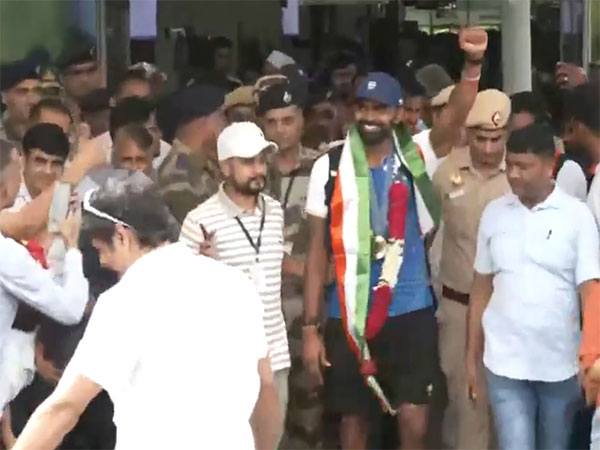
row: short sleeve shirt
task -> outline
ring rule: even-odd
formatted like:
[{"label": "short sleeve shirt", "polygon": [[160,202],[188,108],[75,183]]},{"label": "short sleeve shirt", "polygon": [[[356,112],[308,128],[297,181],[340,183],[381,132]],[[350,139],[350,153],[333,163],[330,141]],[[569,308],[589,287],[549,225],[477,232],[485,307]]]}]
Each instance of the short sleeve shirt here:
[{"label": "short sleeve shirt", "polygon": [[468,293],[471,286],[473,273],[472,269],[475,256],[479,221],[486,205],[491,201],[510,191],[503,163],[498,167],[498,171],[489,177],[484,177],[473,168],[468,147],[454,148],[446,159],[441,163],[432,180],[435,190],[438,195],[442,209],[443,230],[441,263],[440,268],[440,279],[443,284],[459,292]]},{"label": "short sleeve shirt", "polygon": [[[117,449],[144,448],[187,448],[193,441],[198,447],[211,448],[222,447],[222,438],[226,435],[234,448],[253,448],[253,436],[248,421],[257,400],[259,389],[258,361],[266,357],[268,351],[262,323],[262,305],[247,278],[237,270],[206,257],[193,255],[183,244],[173,244],[153,251],[136,261],[117,284],[99,297],[84,335],[57,388],[62,389],[77,375],[85,376],[105,389],[114,403],[114,421],[117,426]],[[198,433],[198,417],[212,416],[211,424]]]},{"label": "short sleeve shirt", "polygon": [[562,381],[576,374],[578,369],[578,347],[580,322],[577,289],[582,282],[600,278],[600,260],[598,232],[592,215],[585,204],[563,192],[558,186],[547,199],[529,210],[511,193],[491,202],[484,211],[479,228],[475,269],[479,273],[493,275],[493,293],[483,316],[483,327],[485,338],[484,363],[493,373],[510,378],[551,382]]}]

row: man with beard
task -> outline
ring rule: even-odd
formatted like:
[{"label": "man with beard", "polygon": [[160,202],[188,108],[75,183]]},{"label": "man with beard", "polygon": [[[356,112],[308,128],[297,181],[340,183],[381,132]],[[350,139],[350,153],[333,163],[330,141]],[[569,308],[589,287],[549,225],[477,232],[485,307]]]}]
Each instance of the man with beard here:
[{"label": "man with beard", "polygon": [[224,101],[225,91],[218,87],[207,85],[192,85],[177,92],[169,98],[163,108],[159,108],[158,119],[167,141],[173,139],[171,148],[158,170],[158,181],[160,192],[175,218],[181,223],[191,210],[217,192],[221,176],[217,161],[215,147],[217,137],[227,123],[221,107]]},{"label": "man with beard", "polygon": [[[325,401],[329,408],[341,414],[340,438],[343,449],[367,448],[367,416],[378,400],[386,412],[396,415],[398,433],[403,448],[424,448],[428,419],[428,409],[437,362],[436,347],[436,326],[426,258],[424,237],[439,220],[439,209],[427,171],[427,165],[405,127],[392,128],[403,99],[397,80],[384,73],[370,73],[358,89],[355,113],[356,127],[351,130],[341,150],[334,149],[316,161],[311,174],[306,205],[310,235],[304,283],[303,359],[318,385],[323,382],[322,367],[327,367],[325,374]],[[482,30],[461,30],[460,42],[472,63],[465,68],[465,78],[476,82],[488,35]],[[325,292],[329,299],[329,316],[323,342],[321,335],[321,300],[330,254],[335,264],[336,282]],[[467,89],[468,82],[459,91],[476,93],[477,84]],[[463,116],[455,117],[462,125],[470,107],[470,103]]]},{"label": "man with beard", "polygon": [[264,308],[263,320],[269,348],[269,355],[283,417],[285,422],[288,394],[288,377],[290,362],[285,324],[281,304],[281,277],[283,254],[283,212],[279,202],[262,193],[266,183],[267,157],[268,153],[277,149],[277,145],[266,140],[260,128],[251,122],[237,122],[226,127],[220,135],[217,142],[219,163],[225,180],[220,186],[218,192],[187,215],[182,227],[180,239],[195,252],[208,254],[225,263],[241,270],[252,280],[261,298]]}]

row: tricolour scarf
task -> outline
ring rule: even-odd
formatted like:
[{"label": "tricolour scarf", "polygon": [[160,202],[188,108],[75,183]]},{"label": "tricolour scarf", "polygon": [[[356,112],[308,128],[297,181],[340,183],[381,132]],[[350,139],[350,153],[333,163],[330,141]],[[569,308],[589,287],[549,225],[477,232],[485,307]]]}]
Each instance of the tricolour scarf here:
[{"label": "tricolour scarf", "polygon": [[[349,344],[358,357],[365,380],[374,392],[384,409],[392,415],[394,411],[374,376],[374,371],[368,367],[372,362],[365,335],[371,287],[370,280],[373,234],[370,222],[370,175],[365,149],[357,130],[353,128],[346,137],[341,156],[331,202],[331,222],[330,229],[332,249],[334,258],[342,320]],[[393,133],[395,156],[400,164],[405,165],[412,177],[420,228],[423,235],[439,223],[440,212],[439,205],[435,198],[431,182],[427,174],[424,161],[418,148],[405,127],[398,127]],[[393,202],[390,202],[389,217],[394,215]],[[393,290],[393,286],[389,286],[389,299]]]}]

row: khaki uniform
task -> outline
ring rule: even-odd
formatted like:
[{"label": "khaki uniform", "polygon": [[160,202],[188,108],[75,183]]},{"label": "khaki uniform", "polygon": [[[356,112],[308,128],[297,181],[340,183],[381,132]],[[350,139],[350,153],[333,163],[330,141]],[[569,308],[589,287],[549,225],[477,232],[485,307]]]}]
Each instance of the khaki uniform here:
[{"label": "khaki uniform", "polygon": [[158,184],[160,193],[172,213],[179,223],[183,222],[187,213],[216,193],[222,178],[217,162],[197,153],[193,152],[177,139],[173,143],[171,149],[158,170]]},{"label": "khaki uniform", "polygon": [[[310,379],[302,364],[302,338],[303,280],[299,277],[285,275],[282,279],[282,307],[288,332],[288,341],[291,359],[291,366],[289,380],[289,399],[285,432],[280,448],[308,449],[319,448],[322,444],[322,404],[320,399],[311,389]],[[320,153],[306,147],[300,147],[299,166],[289,174],[283,175],[271,165],[268,177],[267,189],[271,196],[279,200],[284,211],[284,251],[295,259],[304,260],[308,250],[309,233],[305,208],[309,179],[313,163]]]},{"label": "khaki uniform", "polygon": [[[509,191],[509,187],[503,163],[494,175],[486,179],[473,168],[468,147],[453,150],[433,176],[434,187],[440,198],[444,226],[443,231],[440,279],[445,289],[465,294],[469,293],[473,277],[473,267],[476,251],[478,226],[483,211],[488,203]],[[465,366],[465,348],[467,324],[467,306],[444,295],[438,309],[440,362],[447,379],[449,403],[444,417],[443,432],[444,443],[451,448],[466,449],[484,449],[490,446],[490,424],[489,407],[485,386],[480,386],[477,403],[473,404],[467,398]],[[479,380],[481,385],[486,381],[482,368]]]}]

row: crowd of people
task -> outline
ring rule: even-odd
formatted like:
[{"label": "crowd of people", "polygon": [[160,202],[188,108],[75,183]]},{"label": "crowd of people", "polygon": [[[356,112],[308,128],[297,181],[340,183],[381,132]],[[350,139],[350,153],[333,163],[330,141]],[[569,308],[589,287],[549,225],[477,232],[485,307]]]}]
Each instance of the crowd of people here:
[{"label": "crowd of people", "polygon": [[111,92],[105,87],[93,44],[71,41],[55,63],[38,51],[1,67],[2,121],[0,136],[0,449],[203,448],[470,448],[533,449],[600,448],[600,412],[593,417],[600,386],[600,213],[600,88],[576,65],[557,63],[550,108],[541,92],[507,93],[479,87],[489,37],[482,28],[464,28],[457,37],[465,61],[459,79],[453,79],[440,64],[404,68],[399,75],[373,71],[365,59],[344,48],[330,58],[327,70],[311,75],[286,54],[276,49],[266,58],[262,74],[244,85],[234,74],[229,39],[214,39],[214,70],[198,74],[170,93],[163,72],[147,62],[131,66]]}]

